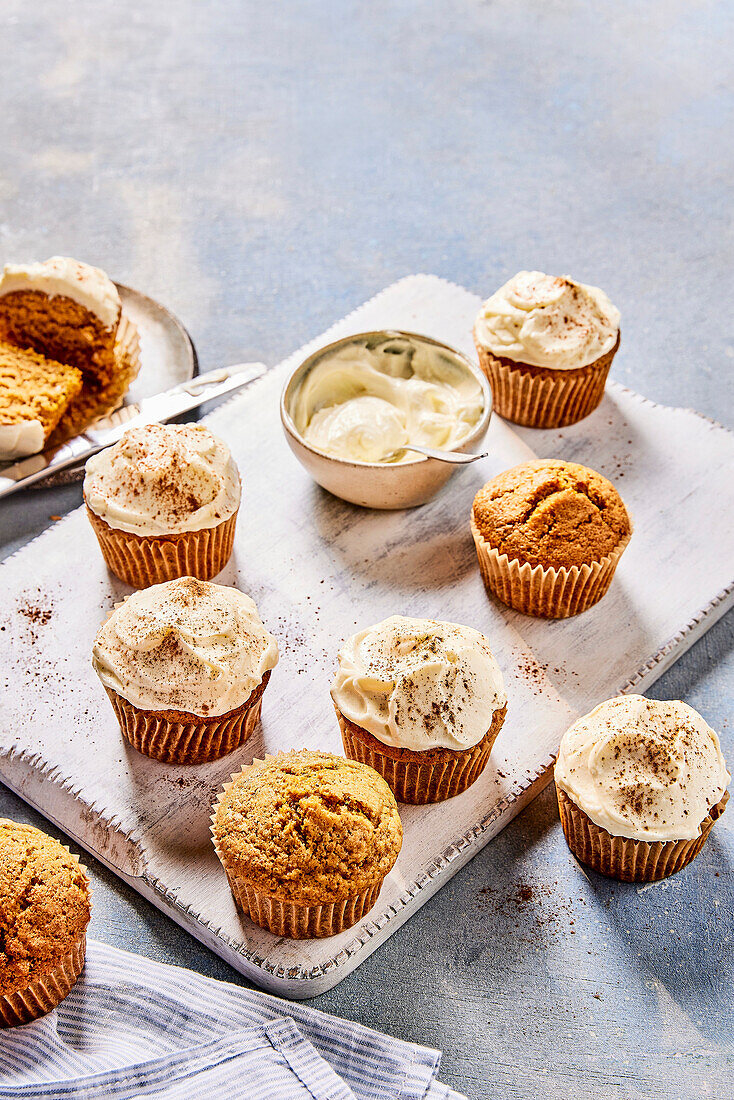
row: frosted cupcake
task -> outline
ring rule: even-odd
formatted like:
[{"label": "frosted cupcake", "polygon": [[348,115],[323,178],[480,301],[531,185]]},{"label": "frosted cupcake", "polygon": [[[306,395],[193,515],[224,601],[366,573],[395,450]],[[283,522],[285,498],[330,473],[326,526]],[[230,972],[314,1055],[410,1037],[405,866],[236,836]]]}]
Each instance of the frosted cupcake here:
[{"label": "frosted cupcake", "polygon": [[212,833],[217,854],[225,869],[236,902],[251,919],[277,935],[302,938],[332,936],[355,924],[374,906],[386,875],[395,863],[402,844],[402,829],[395,798],[387,785],[372,769],[330,753],[302,750],[256,760],[231,778],[219,797],[212,820]]},{"label": "frosted cupcake", "polygon": [[236,589],[185,577],[134,593],[117,606],[98,632],[93,649],[93,665],[111,701],[125,738],[140,752],[161,761],[193,764],[217,759],[245,742],[259,721],[262,696],[278,657],[277,643],[260,620],[254,601]]},{"label": "frosted cupcake", "polygon": [[495,410],[503,417],[521,425],[540,428],[555,428],[575,423],[590,414],[601,401],[609,369],[620,342],[620,314],[601,289],[563,277],[554,277],[535,271],[522,271],[508,281],[483,304],[474,325],[474,337],[480,363],[491,384]]},{"label": "frosted cupcake", "polygon": [[188,575],[207,581],[220,572],[231,556],[241,489],[239,473],[226,444],[202,425],[149,425],[129,430],[119,442],[88,460],[83,492],[87,513],[109,569],[129,585],[140,588]]},{"label": "frosted cupcake", "polygon": [[466,790],[482,773],[505,718],[507,699],[501,673],[486,637],[474,629],[456,624],[394,616],[350,637],[339,652],[338,670],[331,692],[347,756],[373,767],[389,784],[399,801],[420,804],[442,801]]},{"label": "frosted cupcake", "polygon": [[554,773],[562,825],[569,846],[578,859],[604,875],[624,881],[646,882],[664,878],[685,867],[702,849],[715,821],[723,812],[728,798],[727,785],[730,780],[717,736],[698,713],[682,701],[652,701],[635,694],[607,700],[571,726],[562,739]]},{"label": "frosted cupcake", "polygon": [[51,1011],[68,995],[84,965],[87,927],[90,919],[91,907],[88,880],[76,857],[57,841],[31,826],[0,818],[0,1028],[24,1024]]}]

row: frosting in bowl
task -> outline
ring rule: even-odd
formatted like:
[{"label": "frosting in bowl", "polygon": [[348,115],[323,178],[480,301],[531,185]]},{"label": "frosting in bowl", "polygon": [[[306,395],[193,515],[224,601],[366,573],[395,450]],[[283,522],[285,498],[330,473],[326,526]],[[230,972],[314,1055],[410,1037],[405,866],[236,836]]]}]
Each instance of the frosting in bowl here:
[{"label": "frosting in bowl", "polygon": [[121,301],[116,286],[102,270],[68,257],[54,256],[50,260],[23,265],[5,264],[0,281],[0,296],[19,291],[39,291],[51,297],[60,296],[70,298],[97,316],[105,328],[112,329],[117,325],[121,311]]},{"label": "frosting in bowl", "polygon": [[653,843],[696,838],[711,807],[720,801],[730,779],[716,734],[693,708],[680,701],[659,701],[628,694],[604,702],[571,726],[562,739],[555,769],[555,783],[597,825],[614,835]]},{"label": "frosting in bowl", "polygon": [[118,605],[98,632],[93,649],[92,663],[103,684],[142,710],[176,710],[207,717],[225,714],[243,704],[278,660],[277,642],[263,625],[253,600],[238,590],[187,576],[135,592]]},{"label": "frosting in bowl", "polygon": [[342,715],[387,745],[419,751],[441,748],[461,750],[476,746],[488,732],[495,712],[506,704],[503,677],[485,636],[470,627],[438,621],[393,616],[350,637],[340,650],[338,671],[330,694]]},{"label": "frosting in bowl", "polygon": [[540,367],[573,370],[590,364],[613,349],[619,336],[620,313],[601,289],[563,277],[554,277],[535,271],[517,274],[485,301],[476,319],[474,332],[477,342],[496,356]]},{"label": "frosting in bowl", "polygon": [[240,480],[236,465],[226,444],[203,426],[190,424],[178,425],[151,424],[128,431],[118,442],[90,459],[87,464],[84,485],[84,499],[90,510],[114,528],[129,533],[152,536],[181,533],[215,527],[237,512],[240,500]]},{"label": "frosting in bowl", "polygon": [[358,336],[325,350],[309,368],[293,396],[289,410],[299,435],[311,446],[332,457],[359,462],[373,463],[414,461],[417,456],[401,449],[410,443],[449,450],[458,447],[472,432],[484,412],[484,396],[479,381],[456,353],[416,336],[388,332]]}]

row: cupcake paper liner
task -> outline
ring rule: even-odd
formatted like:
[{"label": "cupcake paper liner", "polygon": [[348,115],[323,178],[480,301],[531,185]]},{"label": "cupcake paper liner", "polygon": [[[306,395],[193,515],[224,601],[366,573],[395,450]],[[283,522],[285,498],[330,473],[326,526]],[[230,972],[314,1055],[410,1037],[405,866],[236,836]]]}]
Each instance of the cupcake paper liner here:
[{"label": "cupcake paper liner", "polygon": [[726,791],[719,803],[712,807],[701,825],[700,835],[692,839],[664,842],[650,842],[615,836],[593,822],[561,789],[557,787],[559,811],[563,830],[569,847],[576,858],[596,871],[608,877],[627,882],[651,882],[673,875],[691,862],[701,851],[715,822],[724,811],[729,795]]},{"label": "cupcake paper liner", "polygon": [[87,506],[87,513],[98,540],[106,564],[115,575],[132,587],[143,588],[185,576],[193,576],[203,581],[208,581],[222,570],[232,554],[237,512],[215,527],[178,534],[159,536],[141,536],[113,528]]},{"label": "cupcake paper liner", "polygon": [[158,761],[168,763],[197,764],[216,760],[243,744],[251,735],[260,719],[262,696],[270,676],[269,669],[258,686],[241,706],[223,715],[206,717],[178,711],[158,711],[138,709],[117,692],[105,686],[125,739],[139,752]]},{"label": "cupcake paper liner", "polygon": [[494,548],[483,538],[472,515],[471,527],[482,577],[487,589],[505,604],[527,615],[549,618],[563,618],[579,614],[595,604],[605,595],[610,585],[619,560],[631,537],[630,532],[609,555],[589,565],[556,568],[519,562]]},{"label": "cupcake paper liner", "polygon": [[422,752],[386,746],[367,731],[349,720],[336,708],[345,753],[347,757],[372,767],[389,785],[399,802],[421,805],[443,801],[462,793],[474,783],[486,766],[494,743],[503,725],[506,713],[506,706],[495,712],[490,730],[476,746],[465,750],[438,749]]},{"label": "cupcake paper liner", "polygon": [[57,965],[47,973],[35,979],[24,988],[0,997],[0,1027],[11,1027],[27,1023],[50,1012],[68,995],[79,976],[84,965],[86,942],[86,937],[84,933],[81,938],[67,954],[61,958]]},{"label": "cupcake paper liner", "polygon": [[489,380],[492,391],[494,410],[502,417],[520,425],[539,428],[556,428],[574,424],[589,415],[601,402],[610,367],[619,345],[619,336],[614,347],[599,359],[583,367],[566,370],[540,367],[516,362],[508,358],[496,356],[481,344],[475,335],[475,343],[481,368]]},{"label": "cupcake paper liner", "polygon": [[239,880],[227,872],[227,878],[237,905],[257,924],[276,935],[297,939],[329,937],[352,926],[374,907],[382,886],[382,880],[359,894],[336,902],[316,905],[307,905],[268,896],[258,891],[244,880]]},{"label": "cupcake paper liner", "polygon": [[384,881],[383,877],[362,891],[343,899],[322,903],[307,903],[269,895],[257,889],[246,878],[238,876],[227,867],[225,858],[217,844],[214,826],[218,806],[234,780],[247,771],[262,766],[266,761],[275,757],[269,753],[264,759],[254,759],[251,765],[245,765],[231,776],[231,782],[225,783],[215,802],[211,830],[214,848],[226,874],[236,904],[255,923],[276,935],[297,939],[321,938],[335,935],[354,925],[374,907]]}]

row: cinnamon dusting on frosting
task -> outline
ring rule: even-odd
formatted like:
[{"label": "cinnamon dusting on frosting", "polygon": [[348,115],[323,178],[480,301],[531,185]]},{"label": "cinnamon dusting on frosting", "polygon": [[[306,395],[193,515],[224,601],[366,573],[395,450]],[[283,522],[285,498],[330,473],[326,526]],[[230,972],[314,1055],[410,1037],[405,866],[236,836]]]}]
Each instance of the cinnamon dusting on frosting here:
[{"label": "cinnamon dusting on frosting", "polygon": [[475,324],[476,340],[494,355],[535,366],[559,369],[574,369],[590,364],[612,350],[619,337],[620,313],[599,288],[583,284],[564,276],[552,276],[536,271],[523,271],[514,276],[483,304]]},{"label": "cinnamon dusting on frosting", "polygon": [[679,701],[654,701],[634,694],[609,700],[575,723],[563,737],[556,766],[556,784],[598,825],[614,835],[649,841],[667,841],[695,838],[711,807],[721,800],[729,779],[717,736],[694,709]]},{"label": "cinnamon dusting on frosting", "polygon": [[475,746],[488,732],[495,712],[507,703],[502,677],[485,636],[472,628],[450,623],[394,616],[349,638],[339,653],[339,668],[331,691],[334,702],[342,715],[388,745],[420,751],[436,748],[465,749]]},{"label": "cinnamon dusting on frosting", "polygon": [[88,461],[84,485],[84,497],[89,509],[115,529],[141,535],[175,534],[217,526],[232,516],[240,504],[240,483],[237,468],[225,443],[201,425],[151,425],[129,430],[118,443]]},{"label": "cinnamon dusting on frosting", "polygon": [[93,664],[104,685],[125,698],[134,706],[147,710],[178,710],[201,716],[221,715],[241,705],[279,660],[276,639],[264,628],[252,599],[236,589],[184,577],[137,592],[119,604],[98,632],[93,651]]}]

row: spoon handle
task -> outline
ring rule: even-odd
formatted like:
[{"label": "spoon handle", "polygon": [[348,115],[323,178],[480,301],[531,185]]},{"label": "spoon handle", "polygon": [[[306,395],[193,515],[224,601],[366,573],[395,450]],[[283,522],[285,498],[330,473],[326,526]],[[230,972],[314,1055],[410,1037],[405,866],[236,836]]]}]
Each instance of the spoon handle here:
[{"label": "spoon handle", "polygon": [[450,451],[439,450],[422,446],[406,446],[402,450],[416,452],[439,461],[458,465],[469,464],[481,459],[488,457],[488,452],[478,454]]}]

